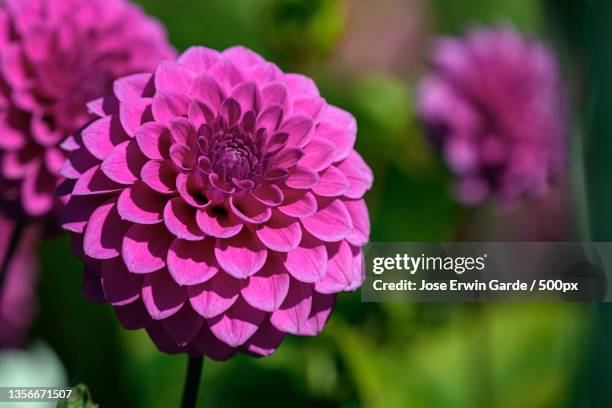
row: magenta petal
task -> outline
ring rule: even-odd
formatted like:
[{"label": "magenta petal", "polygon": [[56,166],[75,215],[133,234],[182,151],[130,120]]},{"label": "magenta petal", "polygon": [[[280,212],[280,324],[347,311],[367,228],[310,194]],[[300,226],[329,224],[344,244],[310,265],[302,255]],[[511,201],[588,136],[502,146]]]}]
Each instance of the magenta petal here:
[{"label": "magenta petal", "polygon": [[345,195],[350,198],[362,198],[366,191],[372,187],[373,180],[373,176],[372,172],[366,163],[356,151],[352,151],[345,160],[338,164],[338,169],[347,177],[350,186]]},{"label": "magenta petal", "polygon": [[171,141],[169,132],[167,128],[161,124],[154,122],[144,123],[136,132],[135,137],[137,142],[142,152],[151,159],[160,160],[167,158]]},{"label": "magenta petal", "polygon": [[351,247],[353,255],[353,263],[351,279],[351,285],[344,291],[353,291],[362,285],[365,280],[366,274],[365,268],[364,257],[362,250],[358,247]]},{"label": "magenta petal", "polygon": [[277,208],[285,214],[290,216],[299,218],[313,216],[317,210],[317,201],[313,194],[309,192],[293,191],[284,191],[285,197],[282,205]]},{"label": "magenta petal", "polygon": [[263,204],[270,207],[279,205],[283,202],[284,196],[282,190],[278,186],[271,184],[262,184],[252,190],[251,195]]},{"label": "magenta petal", "polygon": [[325,100],[317,96],[303,95],[299,95],[293,99],[293,113],[299,115],[307,117],[312,118],[315,124],[319,123],[323,117],[325,113],[327,104]]},{"label": "magenta petal", "polygon": [[[257,118],[256,125],[258,129],[262,128],[266,129],[268,134],[273,134],[279,127],[282,122],[284,114],[283,108],[278,105],[271,105],[261,112]],[[288,133],[287,138],[288,140]]]},{"label": "magenta petal", "polygon": [[238,67],[228,58],[222,56],[210,69],[208,73],[212,77],[216,78],[221,86],[228,90],[232,88],[236,85],[244,80],[242,73]]},{"label": "magenta petal", "polygon": [[145,275],[143,282],[142,293],[142,299],[149,313],[154,320],[162,320],[178,312],[185,303],[187,299],[187,291],[185,288],[178,286],[165,269],[157,272]]},{"label": "magenta petal", "polygon": [[288,118],[284,121],[279,130],[289,134],[288,146],[304,147],[311,139],[313,134],[314,124],[310,118],[303,116],[296,115]]},{"label": "magenta petal", "polygon": [[196,75],[196,73],[186,66],[177,62],[165,61],[158,66],[154,77],[156,91],[164,90],[184,92],[188,89]]},{"label": "magenta petal", "polygon": [[350,245],[345,241],[341,241],[337,243],[327,244],[328,263],[327,272],[323,278],[315,283],[315,290],[320,293],[328,294],[340,292],[345,290],[352,284],[353,254]]},{"label": "magenta petal", "polygon": [[176,187],[181,197],[190,205],[196,208],[202,208],[206,207],[211,203],[203,193],[204,183],[200,174],[196,172],[192,172],[190,173],[179,173],[176,177]]},{"label": "magenta petal", "polygon": [[119,101],[130,101],[143,98],[151,95],[154,91],[152,80],[152,74],[148,73],[142,73],[138,74],[134,74],[123,77],[116,80],[113,85],[113,92]]},{"label": "magenta petal", "polygon": [[100,198],[96,196],[72,196],[63,209],[60,221],[63,228],[69,231],[82,234],[93,212],[100,206],[101,202]]},{"label": "magenta petal", "polygon": [[188,117],[191,122],[198,128],[203,124],[214,123],[215,115],[211,109],[205,103],[198,100],[193,100],[190,105],[188,109]]},{"label": "magenta petal", "polygon": [[244,347],[248,352],[257,356],[269,356],[279,347],[286,335],[286,333],[280,331],[273,326],[267,318],[262,324],[254,335],[245,343]]},{"label": "magenta petal", "polygon": [[166,125],[174,118],[186,115],[191,100],[186,94],[175,91],[158,91],[153,98],[152,105],[152,113],[156,121]]},{"label": "magenta petal", "polygon": [[357,246],[361,246],[367,243],[369,239],[370,229],[370,223],[368,211],[365,201],[363,200],[345,200],[343,202],[350,215],[353,227],[352,233],[346,238],[350,243]]},{"label": "magenta petal", "polygon": [[294,147],[288,147],[279,153],[276,157],[273,165],[279,167],[286,168],[290,168],[296,165],[304,156],[304,152],[302,149]]},{"label": "magenta petal", "polygon": [[163,224],[147,225],[133,224],[127,231],[123,239],[122,250],[122,256],[129,271],[135,273],[148,273],[159,270],[165,266],[165,261],[168,248],[173,238],[168,232]]},{"label": "magenta petal", "polygon": [[285,147],[287,143],[289,134],[285,132],[278,132],[271,135],[266,144],[266,152],[274,153],[279,151]]},{"label": "magenta petal", "polygon": [[195,347],[201,354],[206,356],[215,361],[226,361],[237,353],[238,349],[227,345],[227,344],[217,339],[210,330],[207,324],[204,324],[201,330],[195,339],[193,343]]},{"label": "magenta petal", "polygon": [[135,135],[139,127],[143,124],[153,120],[151,113],[151,98],[142,98],[142,99],[120,102],[119,115],[121,123],[124,130],[128,135],[133,136]]},{"label": "magenta petal", "polygon": [[336,151],[334,145],[329,141],[315,136],[303,149],[305,155],[300,161],[300,166],[306,167],[316,171],[320,171],[330,166],[335,158]]},{"label": "magenta petal", "polygon": [[285,184],[289,187],[297,189],[309,189],[315,186],[319,183],[319,175],[315,172],[307,168],[301,167],[294,167],[290,172],[288,177],[285,181]]},{"label": "magenta petal", "polygon": [[260,91],[254,81],[244,81],[233,88],[230,93],[230,97],[237,101],[241,108],[242,112],[254,111],[256,114],[261,109],[262,103],[262,96]]},{"label": "magenta petal", "polygon": [[142,286],[142,276],[128,272],[120,258],[116,258],[101,263],[101,281],[106,300],[110,304],[116,306],[122,306],[133,302],[140,298],[140,294]]},{"label": "magenta petal", "polygon": [[353,116],[349,113],[329,104],[325,115],[326,116],[316,129],[316,136],[330,141],[334,144],[336,151],[334,161],[339,161],[345,159],[353,149],[356,139],[357,125]]},{"label": "magenta petal", "polygon": [[210,206],[206,208],[198,210],[196,216],[196,221],[201,230],[208,235],[219,238],[228,238],[237,235],[243,228],[243,223],[229,211],[223,207]]},{"label": "magenta petal", "polygon": [[179,239],[174,239],[168,250],[167,261],[167,266],[171,275],[179,285],[193,285],[205,282],[213,277],[218,271],[217,264],[214,253],[214,241],[211,239],[196,242]]},{"label": "magenta petal", "polygon": [[55,178],[42,168],[39,169],[26,177],[21,186],[21,202],[26,213],[35,217],[47,213],[52,209],[55,202],[55,198],[53,194],[56,184]]},{"label": "magenta petal", "polygon": [[312,216],[300,219],[304,228],[313,235],[323,241],[330,242],[339,241],[347,237],[351,234],[353,227],[350,215],[347,209],[340,199],[334,199],[324,203],[319,203],[318,211]]},{"label": "magenta petal", "polygon": [[83,248],[86,255],[96,259],[108,259],[116,257],[119,255],[123,237],[130,224],[120,219],[114,200],[100,206],[93,213],[90,218],[85,231],[83,243]]},{"label": "magenta petal", "polygon": [[173,163],[179,168],[186,171],[192,170],[195,165],[195,155],[193,149],[186,145],[181,143],[176,143],[171,146],[170,151],[170,156]]},{"label": "magenta petal", "polygon": [[104,194],[121,190],[124,186],[109,179],[102,171],[99,165],[91,168],[81,175],[82,176],[76,180],[72,194],[77,195],[91,195]]},{"label": "magenta petal", "polygon": [[273,325],[279,330],[288,333],[299,335],[310,315],[312,303],[312,291],[311,284],[303,283],[296,280],[292,279],[290,285],[289,293],[280,307],[272,313],[270,320]]},{"label": "magenta petal", "polygon": [[320,96],[319,90],[317,88],[313,80],[303,75],[299,74],[286,74],[285,79],[286,85],[292,95],[303,95]]},{"label": "magenta petal", "polygon": [[217,239],[215,247],[215,254],[218,262],[222,269],[231,275],[239,279],[243,279],[256,273],[262,268],[266,260],[268,251],[261,243],[253,233],[244,228],[239,234],[233,237],[224,239]]},{"label": "magenta petal", "polygon": [[260,272],[249,277],[247,282],[241,291],[242,297],[253,307],[264,311],[271,312],[277,309],[283,302],[289,290],[289,276],[285,268],[280,259],[280,257],[274,254],[270,254],[264,266]]},{"label": "magenta petal", "polygon": [[331,197],[336,197],[345,193],[349,188],[349,182],[342,172],[332,165],[320,173],[320,179],[319,184],[312,189],[314,193],[320,196]]},{"label": "magenta petal", "polygon": [[142,167],[147,159],[141,152],[135,140],[130,140],[122,143],[114,148],[101,164],[100,168],[108,178],[118,183],[128,185],[134,183],[138,178]]},{"label": "magenta petal", "polygon": [[243,300],[240,297],[236,302],[227,312],[216,317],[208,320],[210,329],[217,338],[231,347],[238,347],[242,345],[255,333],[267,314],[250,306]]},{"label": "magenta petal", "polygon": [[288,94],[287,89],[284,83],[280,82],[272,82],[264,85],[262,89],[263,105],[266,106],[279,105],[284,111],[288,111],[290,107],[290,102]]},{"label": "magenta petal", "polygon": [[266,222],[270,219],[272,212],[270,208],[260,202],[260,201],[248,196],[242,198],[238,198],[235,196],[230,196],[229,202],[232,213],[246,223],[259,224]]},{"label": "magenta petal", "polygon": [[147,185],[142,182],[137,182],[132,186],[123,190],[118,199],[117,205],[117,209],[122,219],[140,224],[155,224],[161,222],[163,218],[163,210],[167,199],[156,192],[150,189]]},{"label": "magenta petal", "polygon": [[215,317],[229,309],[235,303],[239,296],[241,284],[240,281],[221,271],[206,282],[198,285],[190,286],[187,288],[191,305],[197,313],[206,318],[211,318]]},{"label": "magenta petal", "polygon": [[88,125],[82,132],[82,139],[83,143],[89,152],[98,159],[103,160],[110,154],[115,146],[128,139],[128,136],[124,133],[116,116],[108,116],[97,120]]},{"label": "magenta petal", "polygon": [[176,192],[176,178],[178,173],[175,165],[169,160],[160,161],[154,160],[149,160],[142,168],[140,174],[142,181],[155,191],[162,194],[171,194]]},{"label": "magenta petal", "polygon": [[115,313],[119,321],[124,328],[128,330],[136,330],[144,328],[150,324],[152,320],[141,298],[126,305],[114,307]]},{"label": "magenta petal", "polygon": [[91,272],[86,268],[83,277],[82,288],[82,292],[86,299],[92,303],[99,304],[106,303],[106,301],[102,287],[100,278],[98,274]]},{"label": "magenta petal", "polygon": [[198,73],[204,72],[210,68],[219,59],[220,55],[219,51],[200,46],[192,46],[182,53],[178,60],[178,62]]},{"label": "magenta petal", "polygon": [[201,101],[216,114],[218,113],[222,102],[225,100],[225,94],[218,82],[211,76],[203,73],[197,76],[192,85],[190,92],[192,97]]},{"label": "magenta petal", "polygon": [[257,226],[256,233],[261,242],[268,248],[274,251],[283,252],[288,252],[294,250],[299,244],[302,238],[302,229],[298,220],[292,217],[287,216],[281,212],[275,211],[272,216],[269,222]]},{"label": "magenta petal", "polygon": [[191,306],[186,302],[181,309],[176,313],[160,321],[164,330],[177,345],[183,347],[189,344],[194,339],[201,329],[203,324],[205,323],[203,318],[193,310]]},{"label": "magenta petal", "polygon": [[313,292],[312,300],[312,304],[310,316],[302,328],[300,335],[315,336],[322,332],[330,316],[334,306],[336,297],[335,295],[326,295],[315,292]]},{"label": "magenta petal", "polygon": [[224,118],[227,124],[227,127],[230,128],[236,125],[241,116],[242,111],[240,105],[237,101],[230,97],[226,99],[222,104],[220,110],[220,116]]},{"label": "magenta petal", "polygon": [[294,278],[302,282],[309,283],[316,282],[325,276],[328,266],[328,255],[324,244],[306,233],[303,236],[300,245],[295,249],[284,255],[284,265]]},{"label": "magenta petal", "polygon": [[164,209],[164,221],[169,231],[177,237],[183,239],[191,241],[197,241],[202,240],[205,236],[196,223],[196,210],[192,207],[186,204],[181,198],[176,197],[168,201]]},{"label": "magenta petal", "polygon": [[179,143],[190,147],[194,146],[195,142],[196,134],[196,130],[190,120],[186,118],[182,117],[178,117],[173,119],[169,121],[169,128],[172,139],[174,143]]},{"label": "magenta petal", "polygon": [[223,51],[222,55],[235,63],[241,68],[246,68],[264,63],[265,61],[262,57],[253,51],[243,46],[233,46]]}]

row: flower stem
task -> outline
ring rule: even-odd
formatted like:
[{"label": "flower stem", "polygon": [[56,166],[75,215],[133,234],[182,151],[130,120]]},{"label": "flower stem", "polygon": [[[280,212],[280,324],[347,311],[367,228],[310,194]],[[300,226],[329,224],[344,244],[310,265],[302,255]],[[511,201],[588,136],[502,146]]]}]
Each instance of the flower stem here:
[{"label": "flower stem", "polygon": [[0,268],[0,300],[2,297],[3,291],[6,280],[9,270],[10,265],[14,255],[17,249],[23,229],[23,223],[19,221],[15,225],[10,238],[9,243],[3,258],[1,259]]},{"label": "flower stem", "polygon": [[182,408],[195,408],[196,404],[198,391],[204,362],[203,357],[189,357],[187,371],[187,375],[183,392]]}]

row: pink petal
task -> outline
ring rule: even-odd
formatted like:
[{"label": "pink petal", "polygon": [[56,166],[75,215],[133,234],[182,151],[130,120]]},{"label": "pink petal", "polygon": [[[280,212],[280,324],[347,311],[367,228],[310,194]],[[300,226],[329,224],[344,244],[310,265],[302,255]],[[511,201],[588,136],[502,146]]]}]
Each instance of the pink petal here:
[{"label": "pink petal", "polygon": [[221,104],[225,99],[225,94],[218,82],[211,76],[203,73],[197,76],[192,85],[190,93],[192,97],[199,100],[212,110],[215,115],[219,112]]},{"label": "pink petal", "polygon": [[353,253],[353,264],[351,280],[351,285],[344,291],[353,291],[362,285],[365,280],[366,273],[365,270],[364,256],[361,248],[357,247],[352,247],[351,249]]},{"label": "pink petal", "polygon": [[176,143],[171,146],[170,151],[170,156],[173,163],[179,168],[187,171],[192,170],[195,165],[195,155],[193,149],[184,144]]},{"label": "pink petal", "polygon": [[243,198],[239,198],[235,196],[231,196],[229,200],[230,208],[236,216],[246,223],[259,224],[263,223],[269,220],[272,214],[271,209],[252,197],[247,196]]},{"label": "pink petal", "polygon": [[169,160],[160,161],[154,160],[149,160],[142,168],[140,174],[142,181],[155,191],[162,194],[171,194],[176,192],[176,178],[178,173],[175,165]]},{"label": "pink petal", "polygon": [[271,184],[260,184],[259,186],[252,190],[251,194],[254,198],[258,200],[263,204],[267,206],[277,206],[281,204],[284,198],[283,192],[278,186]]},{"label": "pink petal", "polygon": [[312,216],[317,212],[317,202],[313,194],[309,192],[293,191],[284,191],[285,197],[283,204],[277,208],[285,214],[290,216],[299,218]]},{"label": "pink petal", "polygon": [[167,266],[171,275],[178,284],[182,286],[202,283],[212,278],[218,271],[217,265],[214,253],[214,241],[211,239],[196,242],[179,239],[174,239],[168,251],[167,260]]},{"label": "pink petal", "polygon": [[366,163],[356,151],[352,151],[345,160],[338,164],[338,168],[347,178],[350,186],[348,190],[345,194],[347,197],[357,199],[363,197],[366,192],[372,187],[373,180],[373,176],[372,172]]},{"label": "pink petal", "polygon": [[223,57],[226,57],[241,68],[246,68],[263,63],[266,61],[259,55],[253,51],[245,47],[241,46],[235,46],[227,49],[223,51]]},{"label": "pink petal", "polygon": [[329,104],[328,106],[325,117],[316,130],[316,136],[331,141],[334,145],[336,149],[335,162],[345,159],[349,155],[353,148],[356,139],[357,125],[353,116],[349,113]]},{"label": "pink petal", "polygon": [[142,98],[151,96],[154,92],[152,77],[152,74],[148,73],[142,73],[140,74],[134,74],[123,77],[116,80],[113,85],[113,92],[119,101],[128,101],[137,100]]},{"label": "pink petal", "polygon": [[322,119],[325,113],[327,105],[326,101],[324,99],[317,96],[304,95],[300,95],[293,98],[293,114],[300,115],[311,118],[315,124],[318,124]]},{"label": "pink petal", "polygon": [[243,229],[239,234],[231,238],[222,239],[218,238],[215,247],[215,255],[221,268],[231,275],[239,279],[243,279],[256,273],[262,268],[266,260],[268,252],[254,234],[247,229]]},{"label": "pink petal", "polygon": [[200,46],[192,46],[185,51],[178,59],[178,62],[184,65],[194,71],[200,73],[204,72],[210,68],[219,59],[220,55],[219,51]]},{"label": "pink petal", "polygon": [[318,210],[313,216],[302,218],[301,221],[305,229],[313,235],[323,241],[330,242],[339,241],[346,238],[351,234],[353,227],[350,215],[344,204],[338,198],[322,203],[320,201]]},{"label": "pink petal", "polygon": [[169,231],[177,237],[185,240],[194,241],[202,240],[205,236],[196,223],[196,210],[192,207],[188,205],[179,197],[176,197],[168,201],[164,209],[164,221]]},{"label": "pink petal", "polygon": [[126,101],[120,103],[119,114],[121,124],[125,132],[130,136],[134,136],[141,125],[148,122],[152,121],[153,117],[151,111],[151,98],[144,98],[137,100]]},{"label": "pink petal", "polygon": [[279,153],[276,157],[273,165],[279,167],[286,168],[290,168],[296,165],[304,156],[304,151],[300,148],[292,147],[288,147]]},{"label": "pink petal", "polygon": [[288,133],[289,135],[288,145],[292,146],[301,147],[305,146],[311,139],[313,135],[314,125],[313,121],[309,118],[304,116],[295,115],[285,119],[279,130]]},{"label": "pink petal", "polygon": [[116,208],[116,202],[114,200],[100,206],[100,207],[93,212],[86,227],[84,236],[83,247],[85,254],[91,258],[100,259],[109,259],[119,256],[123,237],[130,224],[124,221],[120,218]]},{"label": "pink petal", "polygon": [[364,245],[369,241],[370,227],[370,223],[368,211],[365,201],[363,200],[345,200],[343,202],[350,215],[353,227],[352,233],[346,238],[351,244],[358,246]]},{"label": "pink petal", "polygon": [[259,239],[266,247],[274,251],[283,252],[288,252],[294,250],[300,243],[302,236],[302,230],[299,221],[292,217],[287,216],[280,212],[275,211],[269,222],[257,226],[256,232]]},{"label": "pink petal", "polygon": [[197,336],[205,322],[203,318],[195,312],[189,304],[185,303],[181,309],[176,313],[160,321],[162,326],[162,327],[169,336],[177,345],[182,347],[186,346]]},{"label": "pink petal", "polygon": [[162,320],[178,312],[185,303],[187,299],[187,292],[185,288],[178,286],[165,269],[157,272],[145,275],[143,281],[142,294],[142,298],[146,308],[151,316],[155,320]]},{"label": "pink petal", "polygon": [[215,337],[210,330],[207,324],[204,324],[200,332],[197,336],[193,343],[195,347],[201,354],[206,356],[215,361],[226,361],[237,353],[238,349],[229,346]]},{"label": "pink petal", "polygon": [[315,186],[319,183],[319,175],[312,170],[304,167],[295,167],[290,171],[289,176],[285,181],[285,183],[288,187],[298,189],[309,189]]},{"label": "pink petal", "polygon": [[341,241],[337,243],[332,243],[327,245],[327,252],[329,259],[328,261],[327,272],[323,278],[315,283],[315,290],[320,293],[328,294],[340,292],[345,290],[352,284],[353,254],[350,245],[345,241]]},{"label": "pink petal", "polygon": [[141,169],[147,159],[143,156],[135,140],[130,140],[122,143],[115,147],[103,161],[100,168],[109,179],[118,183],[127,185],[132,184],[138,180]]},{"label": "pink petal", "polygon": [[191,99],[184,93],[173,91],[158,91],[152,101],[152,113],[156,121],[166,125],[174,118],[186,115]]},{"label": "pink petal", "polygon": [[303,283],[296,280],[292,279],[290,285],[289,293],[280,307],[272,313],[270,320],[272,324],[279,330],[288,333],[295,334],[299,334],[308,319],[310,315],[312,303],[312,289],[310,284]]},{"label": "pink petal", "polygon": [[196,208],[203,208],[208,206],[210,202],[203,192],[205,186],[200,174],[196,172],[189,173],[179,173],[176,177],[176,187],[181,197],[190,205]]},{"label": "pink petal", "polygon": [[115,306],[114,308],[117,318],[123,327],[128,330],[136,330],[144,328],[150,324],[152,320],[141,298],[124,306]]},{"label": "pink petal", "polygon": [[300,335],[315,336],[322,332],[330,316],[334,306],[336,297],[333,295],[326,295],[315,292],[313,292],[312,300],[312,304],[310,316],[302,328]]},{"label": "pink petal", "polygon": [[63,228],[69,231],[82,234],[92,214],[100,205],[100,198],[96,196],[72,196],[63,209],[60,222]]},{"label": "pink petal", "polygon": [[168,248],[173,238],[168,232],[163,224],[147,225],[133,224],[127,231],[123,239],[122,250],[122,256],[129,271],[135,273],[148,273],[156,271],[164,267]]},{"label": "pink petal", "polygon": [[225,100],[222,104],[220,110],[220,115],[225,119],[228,128],[230,128],[237,124],[241,116],[242,111],[239,103],[234,99],[230,97]]},{"label": "pink petal", "polygon": [[283,302],[289,290],[289,276],[284,266],[280,260],[280,257],[274,254],[270,254],[265,265],[260,272],[249,277],[247,282],[240,292],[245,301],[255,308],[264,311],[271,312],[277,309]]},{"label": "pink petal", "polygon": [[262,91],[263,105],[268,106],[277,105],[281,107],[285,112],[289,110],[290,105],[289,102],[290,102],[286,87],[284,83],[280,82],[273,82],[267,84],[263,86]]},{"label": "pink petal", "polygon": [[294,278],[302,282],[309,283],[315,282],[324,277],[327,271],[328,263],[328,255],[324,244],[314,238],[307,233],[302,235],[302,241],[298,247],[284,255],[284,265]]},{"label": "pink petal", "polygon": [[185,352],[187,351],[185,347],[182,347],[176,344],[176,343],[165,330],[160,321],[152,321],[146,328],[146,332],[157,348],[160,351],[167,354],[174,355]]},{"label": "pink petal", "polygon": [[178,117],[173,119],[169,123],[169,129],[174,143],[178,143],[186,145],[192,148],[195,144],[196,130],[190,120],[184,117]]},{"label": "pink petal", "polygon": [[107,177],[102,171],[99,166],[95,166],[85,172],[76,182],[72,193],[75,195],[91,195],[104,194],[121,190],[124,186],[114,182]]},{"label": "pink petal", "polygon": [[208,320],[210,329],[217,338],[231,347],[237,347],[243,344],[255,333],[267,314],[250,306],[243,300],[240,297],[236,302],[227,312],[216,317]]},{"label": "pink petal", "polygon": [[171,143],[169,130],[164,126],[156,122],[150,122],[144,124],[136,131],[135,138],[142,152],[151,159],[158,160],[162,160],[168,157],[169,148]]},{"label": "pink petal", "polygon": [[305,76],[298,74],[286,74],[285,77],[286,85],[292,95],[303,95],[320,96],[319,92],[313,80]]},{"label": "pink petal", "polygon": [[329,141],[315,136],[303,149],[305,155],[300,161],[300,166],[306,167],[318,172],[328,167],[332,164],[336,153],[334,145]]},{"label": "pink petal", "polygon": [[242,222],[230,211],[220,206],[210,206],[206,208],[199,210],[196,215],[196,222],[203,232],[208,235],[219,238],[227,238],[235,236],[242,230],[243,226]]},{"label": "pink petal", "polygon": [[229,309],[238,299],[241,285],[240,281],[222,271],[220,271],[209,280],[201,284],[187,287],[189,298],[191,305],[197,313],[206,318],[212,318],[217,316]]},{"label": "pink petal", "polygon": [[77,179],[86,171],[99,163],[99,160],[94,157],[86,148],[82,147],[77,150],[73,151],[63,164],[59,172],[63,176],[70,179]]},{"label": "pink petal", "polygon": [[314,193],[320,196],[331,197],[336,197],[345,193],[349,188],[349,182],[342,172],[332,165],[320,173],[320,183],[312,189]]},{"label": "pink petal", "polygon": [[120,258],[116,258],[101,263],[101,281],[105,296],[107,302],[115,306],[122,306],[133,302],[139,299],[143,281],[142,276],[129,273]]},{"label": "pink petal", "polygon": [[163,210],[167,199],[156,192],[150,189],[147,185],[142,182],[138,182],[132,186],[123,190],[119,197],[117,204],[117,209],[122,219],[140,224],[156,224],[162,221],[163,217]]},{"label": "pink petal", "polygon": [[188,117],[191,122],[198,128],[203,124],[213,123],[215,116],[211,108],[210,108],[204,103],[198,100],[193,100],[190,105],[188,109]]},{"label": "pink petal", "polygon": [[55,202],[54,192],[57,181],[55,177],[51,175],[43,168],[40,167],[25,178],[21,186],[21,202],[26,213],[34,217],[45,214],[51,210]]},{"label": "pink petal", "polygon": [[210,76],[218,79],[220,85],[227,90],[231,89],[236,85],[244,80],[244,76],[242,74],[240,70],[231,60],[223,56],[210,68],[209,73]]},{"label": "pink petal", "polygon": [[230,93],[230,97],[237,101],[241,108],[242,112],[254,111],[256,113],[260,111],[262,104],[262,96],[260,91],[254,81],[244,81],[233,88]]},{"label": "pink petal", "polygon": [[285,333],[280,331],[273,326],[267,318],[264,321],[255,334],[245,343],[244,347],[248,352],[257,356],[269,356],[279,347],[286,335]]},{"label": "pink petal", "polygon": [[271,105],[261,112],[257,118],[256,125],[257,129],[265,128],[268,134],[273,134],[279,127],[282,122],[284,113],[282,107],[278,105]]},{"label": "pink petal", "polygon": [[82,131],[82,139],[85,146],[92,155],[101,160],[105,159],[112,151],[115,146],[129,138],[122,129],[117,117],[114,115],[99,119],[93,122]]},{"label": "pink petal", "polygon": [[183,92],[187,92],[193,81],[196,75],[196,73],[186,66],[180,63],[169,61],[163,61],[158,67],[155,73],[154,79],[155,81],[155,87],[157,91],[163,90]]}]

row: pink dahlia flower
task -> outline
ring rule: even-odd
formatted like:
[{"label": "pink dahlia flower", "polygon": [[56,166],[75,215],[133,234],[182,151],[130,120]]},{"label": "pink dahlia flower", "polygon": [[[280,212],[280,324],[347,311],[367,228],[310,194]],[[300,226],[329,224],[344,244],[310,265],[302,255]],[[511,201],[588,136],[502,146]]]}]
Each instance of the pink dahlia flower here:
[{"label": "pink dahlia flower", "polygon": [[11,241],[17,227],[14,221],[0,214],[0,264],[8,263],[5,272],[6,276],[0,276],[0,348],[16,347],[23,346],[36,309],[35,285],[37,280],[38,270],[36,247],[40,233],[39,228],[35,226],[26,227],[22,232],[10,260],[6,259],[11,245]]},{"label": "pink dahlia flower", "polygon": [[510,28],[489,30],[478,29],[459,39],[441,39],[434,48],[432,72],[421,82],[418,99],[420,113],[433,142],[439,146],[451,170],[458,178],[457,194],[460,200],[471,205],[489,196],[493,196],[502,205],[511,205],[526,197],[543,197],[548,191],[552,181],[560,177],[565,161],[565,124],[566,116],[564,96],[558,66],[552,51],[542,44],[523,38]]},{"label": "pink dahlia flower", "polygon": [[265,356],[275,350],[287,333],[312,336],[320,332],[329,318],[337,292],[354,290],[362,284],[361,246],[369,239],[369,218],[363,195],[372,185],[372,173],[354,147],[357,123],[350,114],[325,102],[313,82],[304,76],[284,73],[252,51],[238,46],[221,52],[193,46],[174,62],[162,62],[153,74],[137,74],[116,80],[113,95],[90,105],[100,117],[68,143],[73,151],[61,172],[73,185],[63,222],[66,229],[74,232],[76,250],[85,262],[85,294],[92,300],[112,304],[126,329],[145,328],[160,350],[171,353],[185,352],[223,360],[239,350]]},{"label": "pink dahlia flower", "polygon": [[174,57],[174,52],[167,42],[164,31],[158,22],[143,14],[142,10],[122,0],[5,0],[0,7],[0,208],[15,210],[27,217],[43,217],[54,211],[59,203],[55,195],[55,190],[60,181],[59,170],[66,157],[58,145],[60,141],[93,118],[85,106],[86,102],[106,94],[116,77],[152,69],[163,59]]}]

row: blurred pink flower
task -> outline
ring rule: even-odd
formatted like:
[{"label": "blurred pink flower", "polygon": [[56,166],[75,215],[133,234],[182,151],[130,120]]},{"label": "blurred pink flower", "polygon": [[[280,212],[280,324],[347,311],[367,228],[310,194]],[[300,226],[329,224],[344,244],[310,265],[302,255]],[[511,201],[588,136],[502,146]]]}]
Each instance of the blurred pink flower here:
[{"label": "blurred pink flower", "polygon": [[0,264],[9,261],[5,276],[0,277],[4,281],[0,285],[0,348],[9,348],[23,346],[36,309],[36,299],[35,288],[38,272],[38,266],[35,246],[41,233],[38,227],[32,226],[26,227],[21,233],[19,240],[10,260],[6,260],[14,231],[17,227],[13,220],[0,215]]},{"label": "blurred pink flower", "polygon": [[0,7],[0,135],[0,208],[18,211],[27,217],[42,217],[50,214],[59,205],[54,193],[59,181],[59,170],[66,156],[58,146],[60,141],[92,118],[85,106],[86,102],[106,94],[115,78],[132,73],[153,69],[162,59],[174,57],[174,52],[166,40],[164,29],[157,21],[145,15],[142,10],[123,0],[6,0]]},{"label": "blurred pink flower", "polygon": [[566,114],[564,93],[557,62],[551,49],[538,42],[523,38],[510,28],[472,30],[463,38],[439,40],[434,48],[432,72],[422,80],[418,94],[419,110],[430,137],[440,148],[448,165],[457,178],[457,193],[460,200],[468,204],[475,204],[492,195],[503,206],[511,206],[526,197],[543,197],[549,190],[551,183],[561,177],[565,165],[566,151]]},{"label": "blurred pink flower", "polygon": [[362,284],[361,246],[367,242],[370,226],[363,194],[372,186],[372,172],[353,147],[356,137],[356,122],[350,114],[325,102],[311,79],[297,74],[286,74],[251,50],[236,46],[221,52],[193,46],[176,61],[161,63],[154,74],[141,74],[124,77],[114,83],[114,95],[91,103],[99,118],[67,144],[73,150],[62,171],[72,185],[72,195],[64,211],[64,229],[74,232],[75,248],[86,264],[84,290],[90,300],[112,304],[122,324],[130,330],[145,327],[160,350],[170,353],[186,352],[224,360],[239,351],[260,355],[272,354],[287,333],[314,336],[322,330],[332,310],[336,292],[353,291]]}]

